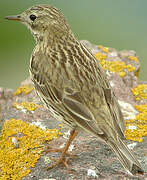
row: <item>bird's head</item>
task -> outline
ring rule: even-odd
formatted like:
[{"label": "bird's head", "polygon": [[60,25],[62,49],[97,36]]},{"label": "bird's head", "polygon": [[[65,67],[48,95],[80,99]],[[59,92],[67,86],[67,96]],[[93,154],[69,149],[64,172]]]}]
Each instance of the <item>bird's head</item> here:
[{"label": "bird's head", "polygon": [[14,16],[10,16],[4,17],[9,20],[13,20],[21,22],[27,26],[31,31],[35,37],[35,39],[40,40],[45,36],[49,36],[49,38],[61,38],[65,35],[69,33],[70,31],[69,27],[62,13],[56,8],[51,6],[45,5],[37,5],[28,9],[22,13],[18,15]]}]

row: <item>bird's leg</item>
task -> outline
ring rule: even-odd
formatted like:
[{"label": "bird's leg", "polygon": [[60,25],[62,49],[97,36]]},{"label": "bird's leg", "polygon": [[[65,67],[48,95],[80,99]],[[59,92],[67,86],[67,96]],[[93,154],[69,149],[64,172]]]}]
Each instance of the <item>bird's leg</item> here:
[{"label": "bird's leg", "polygon": [[71,154],[67,152],[69,147],[73,140],[76,136],[78,133],[74,128],[70,133],[69,139],[68,140],[64,148],[60,150],[61,149],[54,149],[56,150],[52,149],[50,150],[52,151],[48,150],[46,151],[51,152],[62,152],[61,156],[60,157],[57,161],[57,162],[47,168],[47,170],[48,170],[60,164],[64,164],[67,169],[69,169],[69,167],[66,159],[65,158],[66,153],[67,154]]}]

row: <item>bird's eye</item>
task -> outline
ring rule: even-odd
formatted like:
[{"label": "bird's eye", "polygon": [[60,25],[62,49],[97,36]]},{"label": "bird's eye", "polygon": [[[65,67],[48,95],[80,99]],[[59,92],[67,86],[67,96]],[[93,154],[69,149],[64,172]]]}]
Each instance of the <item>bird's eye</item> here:
[{"label": "bird's eye", "polygon": [[31,14],[30,17],[30,18],[33,22],[37,17],[33,14]]}]

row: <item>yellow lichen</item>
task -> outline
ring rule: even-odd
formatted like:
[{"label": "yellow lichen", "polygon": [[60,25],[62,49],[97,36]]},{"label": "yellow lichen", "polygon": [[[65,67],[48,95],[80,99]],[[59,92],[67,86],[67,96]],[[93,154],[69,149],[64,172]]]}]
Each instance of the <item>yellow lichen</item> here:
[{"label": "yellow lichen", "polygon": [[139,130],[135,130],[127,129],[128,127],[128,125],[126,125],[126,129],[125,134],[126,139],[134,141],[142,142],[143,141],[142,136],[142,130],[141,129]]},{"label": "yellow lichen", "polygon": [[130,72],[134,71],[137,69],[130,64],[126,65],[125,62],[119,61],[110,61],[106,60],[107,56],[108,55],[98,52],[100,53],[96,53],[95,56],[99,61],[99,62],[102,66],[103,68],[112,72],[116,72],[117,73],[122,77],[124,77],[126,74],[126,72],[124,72],[124,69],[126,69]]},{"label": "yellow lichen", "polygon": [[[32,125],[21,120],[11,119],[5,121],[0,138],[0,178],[1,180],[12,179],[19,180],[23,177],[30,173],[30,167],[34,167],[37,161],[40,157],[42,152],[43,152],[45,147],[44,143],[58,137],[61,133],[56,129],[47,129],[43,130],[40,128],[34,125]],[[17,148],[11,140],[15,137],[18,142],[19,146]]]},{"label": "yellow lichen", "polygon": [[14,93],[14,96],[21,94],[23,92],[26,94],[30,93],[34,88],[31,87],[27,85],[23,86],[18,87]]},{"label": "yellow lichen", "polygon": [[128,59],[138,62],[139,62],[139,61],[138,57],[132,56],[128,56]]},{"label": "yellow lichen", "polygon": [[105,46],[99,45],[98,44],[98,48],[101,49]]},{"label": "yellow lichen", "polygon": [[143,113],[147,113],[147,104],[142,104],[144,105],[136,105],[135,107],[138,111]]},{"label": "yellow lichen", "polygon": [[96,53],[95,56],[100,62],[106,59],[107,57],[107,55],[103,54],[99,52],[100,53]]},{"label": "yellow lichen", "polygon": [[109,48],[105,47],[103,47],[102,50],[103,52],[108,53],[109,53]]},{"label": "yellow lichen", "polygon": [[63,128],[63,124],[59,124],[59,126],[58,124],[59,128],[63,129],[61,128]]},{"label": "yellow lichen", "polygon": [[[139,112],[136,117],[135,119],[127,120],[126,121],[126,129],[125,133],[126,139],[128,139],[136,141],[141,142],[143,141],[143,137],[146,136],[147,136],[147,104],[143,104],[145,105],[136,105],[135,107]],[[130,126],[134,126],[137,128],[135,129],[129,129]]]},{"label": "yellow lichen", "polygon": [[99,63],[103,66],[103,68],[113,72],[117,72],[118,73],[122,72],[125,67],[125,63],[120,61],[104,61]]},{"label": "yellow lichen", "polygon": [[147,99],[147,84],[141,84],[136,87],[132,89],[132,92],[135,97],[136,101],[137,100]]},{"label": "yellow lichen", "polygon": [[121,77],[124,77],[126,74],[127,73],[123,71],[118,73]]},{"label": "yellow lichen", "polygon": [[103,51],[103,52],[108,53],[109,53],[109,48],[107,47],[105,47],[101,45],[100,45],[97,47]]},{"label": "yellow lichen", "polygon": [[132,72],[136,70],[136,67],[135,67],[130,64],[126,65],[126,67],[130,73],[131,72]]},{"label": "yellow lichen", "polygon": [[139,67],[135,73],[135,76],[138,77],[139,77],[140,69]]},{"label": "yellow lichen", "polygon": [[35,111],[39,106],[39,105],[32,102],[25,102],[17,103],[19,102],[15,102],[13,103],[13,107],[15,107],[17,109],[22,109],[20,110],[25,109],[29,111]]}]

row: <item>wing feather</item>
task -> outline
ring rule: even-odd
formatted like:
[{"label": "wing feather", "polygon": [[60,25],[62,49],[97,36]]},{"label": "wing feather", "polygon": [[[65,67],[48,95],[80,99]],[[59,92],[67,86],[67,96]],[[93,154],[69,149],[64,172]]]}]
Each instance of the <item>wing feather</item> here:
[{"label": "wing feather", "polygon": [[[91,83],[87,81],[85,87],[79,90],[77,82],[75,79],[78,74],[73,71],[73,76],[66,76],[72,79],[64,80],[66,72],[59,73],[57,68],[53,67],[52,68],[52,64],[48,64],[51,70],[46,70],[47,63],[51,63],[48,59],[44,58],[44,55],[39,54],[39,56],[32,56],[32,60],[30,64],[30,70],[35,87],[43,100],[47,106],[52,108],[59,116],[60,119],[61,115],[65,121],[70,125],[71,124],[74,126],[79,126],[84,129],[94,133],[98,135],[98,134],[102,135],[104,130],[100,128],[100,123],[103,127],[103,123],[109,126],[109,128],[116,132],[123,137],[124,124],[123,120],[121,123],[122,116],[119,107],[112,91],[107,81],[103,70],[99,67],[98,63],[90,52],[86,48],[81,45],[85,54],[86,52],[91,61],[88,62],[93,69],[94,70],[88,73],[88,76],[92,75],[91,79],[93,79],[93,71],[96,77],[95,76],[94,82],[94,93],[91,89],[89,93],[89,98],[85,97],[84,90],[89,91],[87,85]],[[98,107],[93,107],[94,105],[93,100],[96,102],[95,105],[99,104]],[[54,74],[57,70],[58,76]],[[79,71],[80,72],[84,71],[84,68]],[[72,74],[72,69],[68,69]],[[96,109],[101,105],[100,109]],[[84,75],[83,78],[87,78]],[[93,94],[96,94],[95,98]],[[92,108],[95,109],[93,112]],[[56,79],[52,78],[55,77]]]}]

